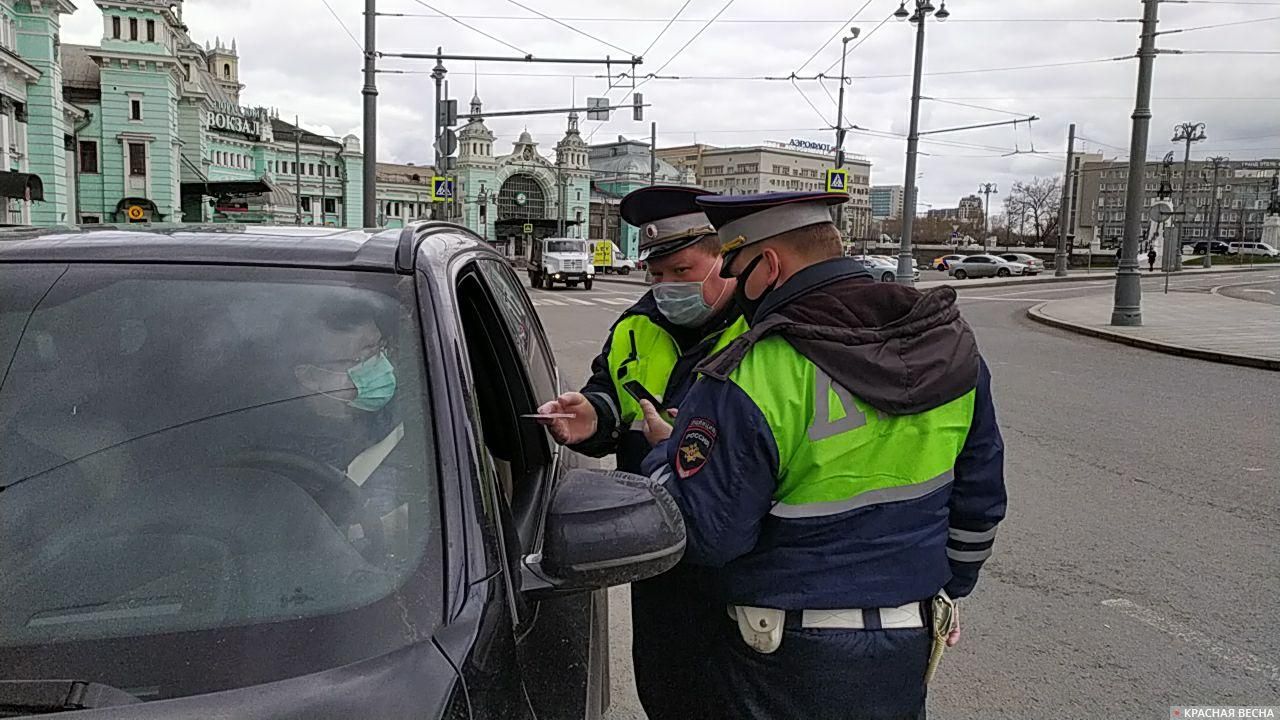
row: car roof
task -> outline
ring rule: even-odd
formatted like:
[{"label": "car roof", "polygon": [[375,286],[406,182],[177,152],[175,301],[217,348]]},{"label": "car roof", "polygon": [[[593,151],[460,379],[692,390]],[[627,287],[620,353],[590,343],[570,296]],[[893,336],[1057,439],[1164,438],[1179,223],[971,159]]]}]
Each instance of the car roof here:
[{"label": "car roof", "polygon": [[488,246],[466,229],[449,223],[416,223],[405,229],[359,230],[318,227],[239,225],[190,225],[83,228],[0,228],[0,263],[21,262],[157,263],[283,266],[404,272],[403,262],[397,263],[401,242],[414,242],[446,230],[451,246]]}]

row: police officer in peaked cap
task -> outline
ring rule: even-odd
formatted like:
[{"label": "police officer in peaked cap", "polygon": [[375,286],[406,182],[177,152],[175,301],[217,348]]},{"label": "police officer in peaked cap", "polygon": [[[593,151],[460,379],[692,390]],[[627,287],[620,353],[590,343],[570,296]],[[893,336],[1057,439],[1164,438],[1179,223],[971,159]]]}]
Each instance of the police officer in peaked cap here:
[{"label": "police officer in peaked cap", "polygon": [[[632,192],[623,199],[620,210],[623,219],[640,230],[640,258],[647,262],[654,285],[636,304],[624,311],[614,324],[591,368],[592,375],[580,392],[567,393],[541,407],[539,412],[572,414],[576,417],[547,422],[556,441],[595,458],[614,453],[619,469],[638,473],[650,446],[644,437],[644,411],[626,386],[638,386],[670,408],[679,405],[692,382],[694,366],[747,330],[733,299],[735,281],[722,275],[719,237],[696,200],[713,194],[692,187],[654,186]],[[650,720],[711,718],[716,709],[708,664],[716,623],[724,613],[723,600],[714,592],[705,569],[683,564],[662,576],[632,584],[633,654],[638,695]]]},{"label": "police officer in peaked cap", "polygon": [[685,517],[688,538],[685,561],[715,568],[726,599],[716,623],[722,635],[712,663],[724,712],[730,717],[881,720],[924,717],[927,684],[945,648],[960,639],[955,601],[971,593],[1006,510],[1002,445],[991,394],[991,376],[949,287],[925,292],[900,285],[877,283],[859,263],[845,256],[829,208],[848,199],[845,194],[793,193],[698,199],[723,242],[723,275],[737,279],[735,297],[751,328],[697,368],[698,379],[683,401],[673,428],[646,406],[649,438],[658,443],[643,469],[671,492]]}]

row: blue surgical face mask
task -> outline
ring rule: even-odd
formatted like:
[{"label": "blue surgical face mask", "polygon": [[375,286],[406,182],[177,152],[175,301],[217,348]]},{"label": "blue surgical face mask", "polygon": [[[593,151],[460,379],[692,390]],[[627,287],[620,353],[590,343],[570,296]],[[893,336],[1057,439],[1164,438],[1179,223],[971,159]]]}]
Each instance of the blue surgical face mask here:
[{"label": "blue surgical face mask", "polygon": [[697,327],[706,322],[715,312],[714,308],[705,301],[703,290],[704,281],[719,269],[718,263],[700,282],[665,282],[654,285],[652,289],[653,295],[659,311],[671,322],[682,327]]},{"label": "blue surgical face mask", "polygon": [[397,385],[394,368],[384,351],[348,369],[347,373],[357,390],[357,397],[348,403],[354,408],[371,412],[379,410],[388,404],[394,395]]}]

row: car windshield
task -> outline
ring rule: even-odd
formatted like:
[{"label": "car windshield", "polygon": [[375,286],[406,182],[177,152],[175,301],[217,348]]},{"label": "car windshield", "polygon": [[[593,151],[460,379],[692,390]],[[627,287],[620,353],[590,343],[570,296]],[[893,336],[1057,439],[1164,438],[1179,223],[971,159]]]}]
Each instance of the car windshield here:
[{"label": "car windshield", "polygon": [[300,675],[374,656],[407,643],[405,624],[432,617],[439,590],[435,464],[424,402],[424,378],[411,277],[277,268],[0,265],[0,493],[0,679],[73,678],[121,687],[146,699],[169,698]]},{"label": "car windshield", "polygon": [[586,246],[583,241],[569,240],[557,240],[547,242],[547,252],[556,253],[586,253]]}]

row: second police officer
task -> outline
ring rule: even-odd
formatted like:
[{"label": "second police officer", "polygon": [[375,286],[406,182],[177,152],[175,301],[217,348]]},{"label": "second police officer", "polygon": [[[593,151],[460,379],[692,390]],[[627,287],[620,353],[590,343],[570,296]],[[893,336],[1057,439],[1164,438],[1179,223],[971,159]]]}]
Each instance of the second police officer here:
[{"label": "second police officer", "polygon": [[662,441],[644,463],[646,472],[665,484],[684,514],[688,536],[685,560],[717,568],[727,601],[717,620],[723,634],[713,664],[725,710],[733,718],[851,718],[881,720],[924,717],[927,681],[943,650],[960,637],[953,601],[971,592],[1005,510],[1003,447],[990,392],[990,374],[949,287],[925,293],[899,285],[876,283],[858,261],[843,257],[840,234],[830,220],[829,207],[848,198],[845,194],[793,193],[699,199],[723,240],[724,275],[737,278],[736,297],[752,328],[699,368],[699,379],[681,404],[673,429],[646,407],[651,440]]},{"label": "second police officer", "polygon": [[[650,447],[644,435],[644,412],[628,387],[639,388],[674,408],[693,382],[693,367],[747,329],[733,301],[734,281],[721,273],[720,240],[695,199],[712,193],[690,187],[654,186],[634,191],[624,198],[619,209],[624,220],[639,229],[641,259],[647,261],[655,285],[615,322],[600,354],[592,364],[592,376],[580,392],[567,393],[541,407],[539,412],[575,415],[548,423],[555,440],[595,458],[615,453],[618,469],[637,473]],[[724,606],[706,570],[683,563],[667,573],[632,585],[633,655],[638,696],[650,720],[712,717],[716,704],[707,664]]]}]

